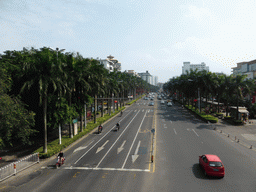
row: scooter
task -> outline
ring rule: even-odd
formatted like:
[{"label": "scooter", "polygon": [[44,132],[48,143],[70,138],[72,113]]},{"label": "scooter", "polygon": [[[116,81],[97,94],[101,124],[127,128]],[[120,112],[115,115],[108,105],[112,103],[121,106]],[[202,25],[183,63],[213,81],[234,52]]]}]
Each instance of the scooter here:
[{"label": "scooter", "polygon": [[57,170],[58,168],[59,167],[64,164],[65,157],[62,158],[62,162],[61,159],[59,155],[57,158],[56,165]]},{"label": "scooter", "polygon": [[103,127],[98,127],[98,133],[99,135],[102,131]]}]

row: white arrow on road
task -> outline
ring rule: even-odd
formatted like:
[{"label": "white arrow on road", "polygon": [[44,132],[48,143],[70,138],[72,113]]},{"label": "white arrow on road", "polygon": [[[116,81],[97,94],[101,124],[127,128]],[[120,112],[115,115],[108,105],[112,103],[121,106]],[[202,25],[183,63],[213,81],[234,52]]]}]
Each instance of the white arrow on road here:
[{"label": "white arrow on road", "polygon": [[135,151],[135,153],[136,154],[132,155],[132,163],[134,163],[138,157],[140,155],[136,155],[138,154],[138,152],[140,144],[141,141],[140,140]]},{"label": "white arrow on road", "polygon": [[110,141],[108,139],[102,146],[97,149],[96,154],[102,150],[103,150],[105,145]]},{"label": "white arrow on road", "polygon": [[125,142],[126,144],[126,139],[122,144],[120,148],[117,149],[117,154],[119,154],[124,148],[123,149]]},{"label": "white arrow on road", "polygon": [[79,147],[72,152],[75,153],[77,151],[85,149],[91,144],[94,140],[90,142],[87,146],[83,146]]},{"label": "white arrow on road", "polygon": [[88,147],[86,146],[82,147],[79,147],[72,152],[75,153],[77,151],[82,150]]}]

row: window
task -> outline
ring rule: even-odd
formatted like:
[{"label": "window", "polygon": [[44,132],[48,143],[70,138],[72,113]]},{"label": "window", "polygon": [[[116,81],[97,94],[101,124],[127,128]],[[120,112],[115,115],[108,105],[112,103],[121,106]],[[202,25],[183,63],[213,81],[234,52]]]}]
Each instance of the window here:
[{"label": "window", "polygon": [[222,167],[222,163],[220,162],[209,162],[209,166],[214,167]]}]

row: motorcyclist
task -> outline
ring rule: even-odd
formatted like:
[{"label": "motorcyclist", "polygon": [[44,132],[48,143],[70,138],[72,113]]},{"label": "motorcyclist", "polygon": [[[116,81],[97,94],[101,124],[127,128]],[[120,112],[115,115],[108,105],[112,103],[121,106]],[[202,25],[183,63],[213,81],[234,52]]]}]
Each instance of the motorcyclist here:
[{"label": "motorcyclist", "polygon": [[59,155],[58,153],[58,158],[60,158],[60,162],[64,162],[64,158],[65,159],[63,151],[60,151]]},{"label": "motorcyclist", "polygon": [[101,124],[100,124],[98,128],[98,133],[102,132],[103,128]]},{"label": "motorcyclist", "polygon": [[117,122],[116,126],[119,131],[120,126],[118,122]]}]

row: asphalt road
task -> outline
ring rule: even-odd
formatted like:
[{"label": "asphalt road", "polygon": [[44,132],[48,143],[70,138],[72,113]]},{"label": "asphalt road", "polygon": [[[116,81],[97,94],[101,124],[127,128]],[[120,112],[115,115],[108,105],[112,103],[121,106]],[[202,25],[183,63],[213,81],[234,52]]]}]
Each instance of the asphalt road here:
[{"label": "asphalt road", "polygon": [[[214,192],[215,191],[244,191],[256,192],[256,153],[232,141],[213,130],[206,124],[196,119],[185,110],[178,106],[168,107],[160,103],[160,101],[155,99],[155,106],[148,106],[149,100],[141,100],[129,108],[124,112],[122,117],[117,117],[105,124],[101,134],[93,133],[77,144],[72,147],[65,153],[66,159],[65,164],[58,169],[54,169],[55,160],[51,161],[48,166],[44,167],[17,183],[17,185],[5,190],[10,191],[118,191],[206,191]],[[198,161],[199,155],[206,154],[217,154],[223,162],[225,167],[226,174],[223,179],[213,178],[204,176],[203,172],[199,167]],[[155,129],[156,144],[153,148],[155,151],[153,164],[151,161],[152,149],[152,136],[151,129]],[[121,126],[119,131],[113,131],[113,129],[119,120]]]}]

